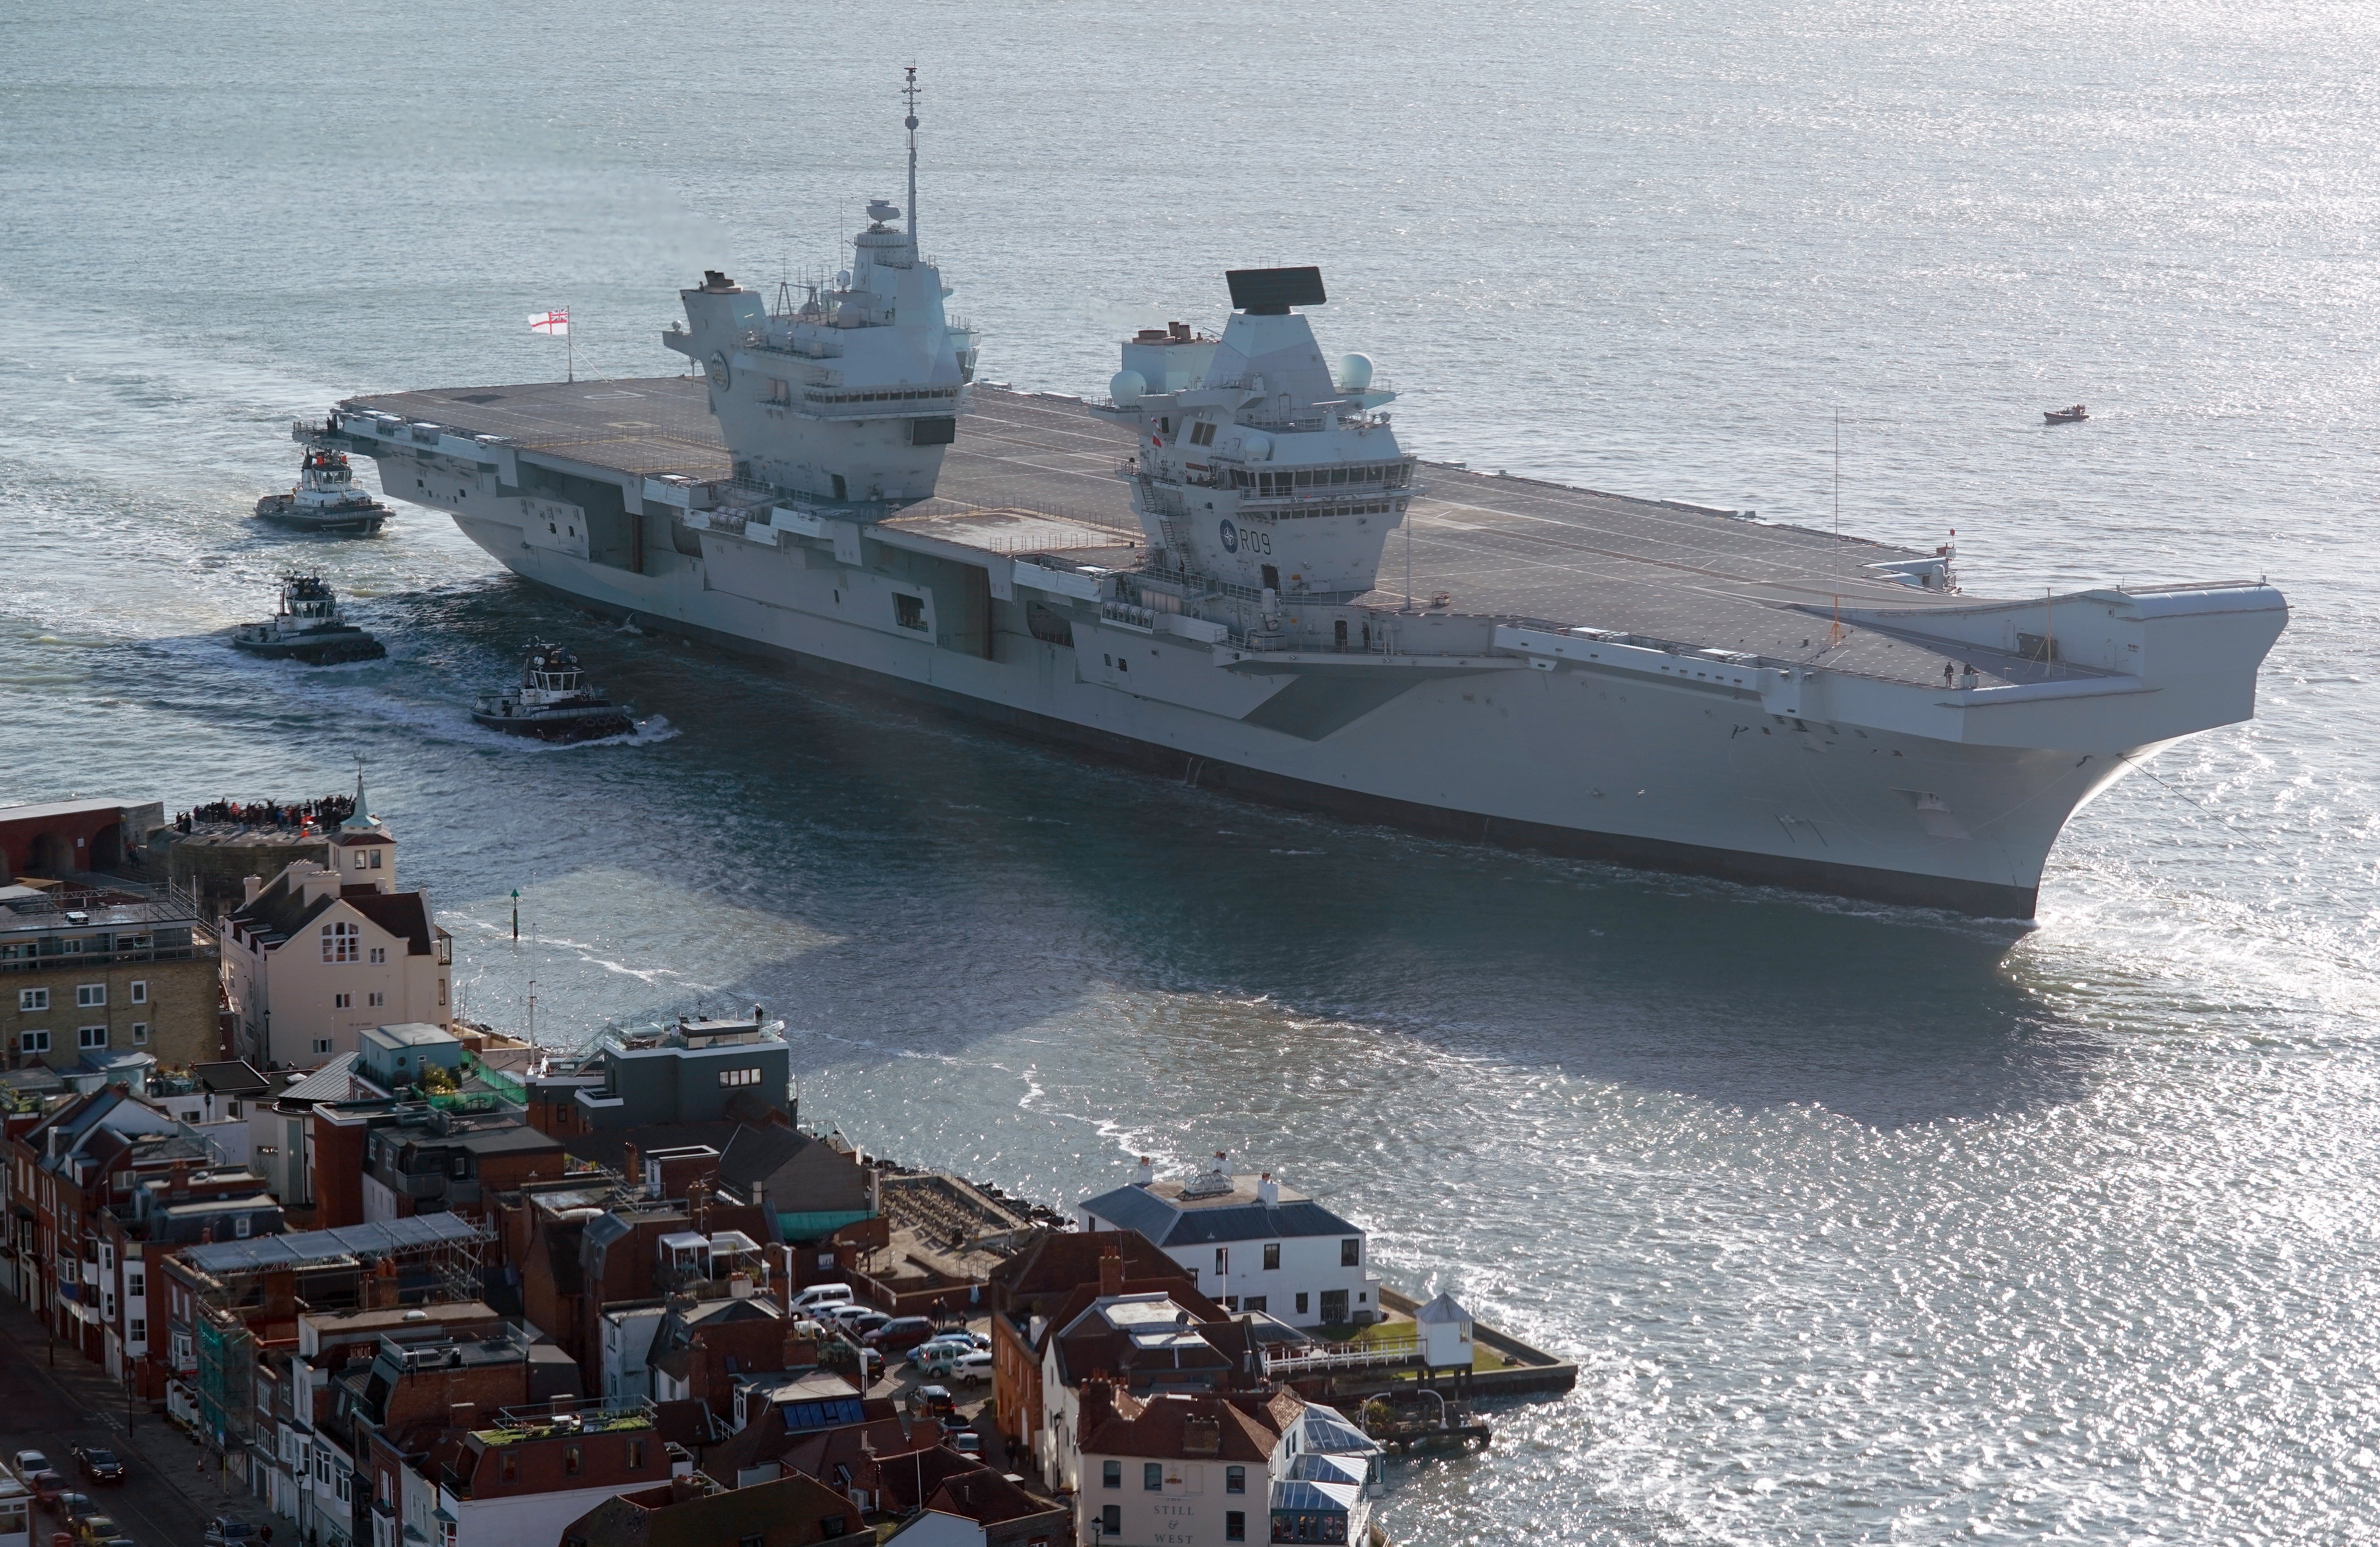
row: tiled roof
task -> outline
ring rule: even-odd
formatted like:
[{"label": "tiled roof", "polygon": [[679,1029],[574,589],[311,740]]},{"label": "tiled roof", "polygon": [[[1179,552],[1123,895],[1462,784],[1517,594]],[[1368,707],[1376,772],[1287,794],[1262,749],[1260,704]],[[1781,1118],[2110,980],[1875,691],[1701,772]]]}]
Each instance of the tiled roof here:
[{"label": "tiled roof", "polygon": [[1095,1422],[1087,1409],[1079,1447],[1082,1455],[1268,1464],[1285,1424],[1293,1421],[1303,1402],[1292,1393],[1194,1395],[1162,1395],[1137,1400],[1119,1393],[1113,1396],[1113,1410]]},{"label": "tiled roof", "polygon": [[430,955],[434,929],[424,896],[419,892],[372,894],[345,896],[341,899],[386,932],[407,940],[408,956]]},{"label": "tiled roof", "polygon": [[1269,1204],[1251,1199],[1209,1205],[1184,1207],[1179,1201],[1138,1186],[1125,1186],[1083,1202],[1082,1211],[1095,1218],[1135,1231],[1162,1247],[1175,1248],[1222,1242],[1361,1235],[1361,1229],[1309,1199]]}]

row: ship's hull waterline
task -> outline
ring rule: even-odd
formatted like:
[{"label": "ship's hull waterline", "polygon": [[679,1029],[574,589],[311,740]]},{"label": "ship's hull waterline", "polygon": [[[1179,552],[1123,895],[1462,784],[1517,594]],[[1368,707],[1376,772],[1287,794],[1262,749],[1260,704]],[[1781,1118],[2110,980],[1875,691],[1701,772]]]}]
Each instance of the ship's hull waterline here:
[{"label": "ship's hull waterline", "polygon": [[[991,659],[968,656],[806,610],[795,596],[776,604],[705,589],[699,561],[651,577],[523,546],[516,527],[457,515],[460,530],[523,579],[598,612],[930,704],[1212,790],[1466,840],[1985,917],[2030,919],[2046,855],[2068,817],[2150,749],[2113,756],[2040,749],[1980,748],[1898,737],[1888,746],[1861,731],[1781,728],[1755,704],[1730,718],[1693,691],[1519,670],[1422,682],[1322,740],[1309,743],[1085,680],[1074,664],[1080,649],[1002,631]],[[1917,833],[1911,791],[1919,786],[1963,815],[1964,838]]]}]

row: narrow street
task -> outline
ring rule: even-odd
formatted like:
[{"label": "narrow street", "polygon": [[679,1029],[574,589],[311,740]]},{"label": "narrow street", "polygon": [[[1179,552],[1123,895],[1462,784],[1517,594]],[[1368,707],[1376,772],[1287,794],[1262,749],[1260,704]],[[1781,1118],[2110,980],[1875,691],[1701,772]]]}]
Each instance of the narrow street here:
[{"label": "narrow street", "polygon": [[[29,1448],[42,1450],[70,1486],[91,1493],[126,1533],[145,1547],[200,1547],[206,1519],[226,1508],[261,1522],[266,1516],[243,1496],[229,1500],[201,1466],[205,1452],[176,1427],[141,1407],[133,1415],[128,1442],[123,1386],[65,1344],[56,1347],[55,1368],[42,1323],[10,1302],[0,1302],[0,1457]],[[120,1486],[95,1490],[85,1487],[69,1454],[78,1443],[113,1448],[128,1468],[128,1480]],[[46,1547],[57,1521],[35,1510],[34,1547]]]}]

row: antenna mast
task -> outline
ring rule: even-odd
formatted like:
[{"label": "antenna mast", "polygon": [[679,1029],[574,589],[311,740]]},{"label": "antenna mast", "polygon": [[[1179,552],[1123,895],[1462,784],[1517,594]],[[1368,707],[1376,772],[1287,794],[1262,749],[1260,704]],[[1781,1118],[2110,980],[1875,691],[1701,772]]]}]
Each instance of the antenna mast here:
[{"label": "antenna mast", "polygon": [[918,91],[916,66],[906,67],[906,79],[904,90],[907,109],[904,123],[908,134],[908,156],[907,222],[912,262],[918,262],[917,201],[917,132],[918,122],[916,111]]}]

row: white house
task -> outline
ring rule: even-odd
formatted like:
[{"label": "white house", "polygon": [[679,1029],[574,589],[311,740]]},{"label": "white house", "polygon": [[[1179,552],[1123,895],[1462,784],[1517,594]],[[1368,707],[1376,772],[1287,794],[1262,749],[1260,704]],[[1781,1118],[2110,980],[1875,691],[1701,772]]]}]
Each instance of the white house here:
[{"label": "white house", "polygon": [[1183,1268],[1202,1292],[1233,1311],[1257,1310],[1297,1327],[1364,1325],[1378,1319],[1378,1278],[1367,1271],[1366,1231],[1265,1174],[1232,1175],[1220,1151],[1211,1169],[1183,1182],[1156,1180],[1148,1159],[1142,1158],[1134,1182],[1078,1204],[1077,1222],[1084,1231],[1137,1230]]},{"label": "white house", "polygon": [[360,1034],[369,1028],[407,1022],[450,1026],[451,936],[437,926],[427,893],[396,891],[394,839],[378,819],[368,815],[360,778],[356,810],[331,835],[332,866],[298,861],[269,881],[250,876],[245,899],[224,921],[222,950],[226,992],[237,1021],[241,1054],[258,1067],[311,1066],[358,1049]]},{"label": "white house", "polygon": [[1185,1547],[1227,1547],[1239,1542],[1281,1541],[1352,1544],[1368,1542],[1372,1506],[1381,1492],[1381,1448],[1332,1408],[1313,1405],[1289,1391],[1130,1395],[1097,1380],[1084,1383],[1076,1506],[1079,1541],[1123,1543],[1162,1542]]}]

